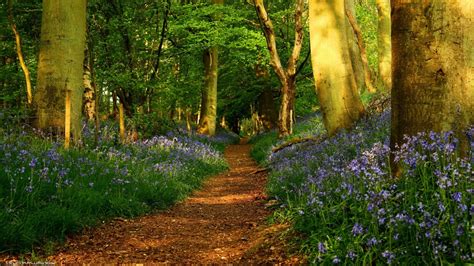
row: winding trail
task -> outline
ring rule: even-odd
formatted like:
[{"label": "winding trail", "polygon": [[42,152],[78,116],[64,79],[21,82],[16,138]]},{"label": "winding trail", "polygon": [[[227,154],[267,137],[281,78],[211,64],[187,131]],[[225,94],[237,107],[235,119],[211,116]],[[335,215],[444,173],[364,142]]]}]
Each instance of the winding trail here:
[{"label": "winding trail", "polygon": [[266,181],[266,172],[255,173],[258,167],[249,155],[250,145],[246,144],[228,146],[224,154],[230,166],[230,170],[207,180],[203,185],[202,189],[193,193],[190,197],[164,212],[130,220],[122,219],[116,219],[97,228],[87,230],[81,235],[74,236],[68,239],[65,246],[46,260],[58,263],[159,263],[184,264],[206,264],[251,263],[256,261],[248,257],[248,251],[261,235],[263,225],[270,212],[265,206],[264,188]]}]

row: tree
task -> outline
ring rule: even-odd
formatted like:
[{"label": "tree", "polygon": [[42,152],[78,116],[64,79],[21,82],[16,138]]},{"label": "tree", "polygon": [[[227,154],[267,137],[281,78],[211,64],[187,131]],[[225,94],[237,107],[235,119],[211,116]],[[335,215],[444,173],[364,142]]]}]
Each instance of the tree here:
[{"label": "tree", "polygon": [[56,128],[64,131],[64,124],[65,96],[68,89],[71,93],[71,130],[76,140],[80,137],[81,127],[81,113],[83,90],[83,65],[85,44],[86,24],[86,0],[67,1],[55,0],[43,0],[43,7],[40,50],[39,54],[37,88],[35,96],[36,112],[36,126],[41,129]]},{"label": "tree", "polygon": [[32,103],[32,89],[31,84],[30,73],[26,64],[24,60],[24,58],[21,46],[21,38],[14,21],[13,8],[13,2],[12,0],[8,0],[8,16],[9,22],[15,37],[16,49],[18,59],[25,78],[27,97],[27,102],[30,106]]},{"label": "tree", "polygon": [[[351,30],[348,34],[350,53],[354,75],[362,75],[365,86],[368,92],[373,93],[377,92],[372,83],[368,61],[365,47],[363,41],[362,33],[355,17],[355,13],[354,4],[352,0],[346,0],[346,14],[348,23]],[[355,49],[352,48],[354,40],[353,39],[355,34],[356,44],[359,50],[352,51]],[[358,77],[354,77],[356,78],[357,85],[359,85]],[[355,67],[359,70],[357,72]]]},{"label": "tree", "polygon": [[[215,134],[216,129],[217,109],[217,93],[218,71],[218,47],[212,47],[205,51],[203,55],[203,59],[205,70],[205,82],[204,87],[202,91],[201,110],[200,119],[198,127],[198,132],[202,134],[206,134],[211,136]],[[222,5],[224,2],[224,0],[213,0],[214,4]]]},{"label": "tree", "polygon": [[391,33],[390,10],[390,0],[376,0],[376,3],[378,14],[378,68],[380,79],[383,85],[384,89],[391,90],[392,85],[391,74],[392,76],[391,60],[392,62],[391,39]]},{"label": "tree", "polygon": [[433,1],[414,1],[392,0],[392,39],[393,71],[392,106],[391,135],[391,145],[394,150],[397,145],[403,143],[403,135],[413,135],[421,131],[448,131],[453,130],[462,141],[462,149],[467,150],[467,139],[463,136],[465,132],[474,122],[474,49],[472,45],[474,41],[474,6],[471,0]]},{"label": "tree", "polygon": [[309,13],[311,56],[316,87],[316,92],[318,96],[323,116],[323,121],[329,135],[333,135],[342,128],[348,128],[352,127],[353,123],[359,119],[364,112],[364,108],[359,95],[354,76],[349,55],[346,28],[344,0],[336,0],[332,1],[320,0],[309,0]]},{"label": "tree", "polygon": [[301,50],[303,38],[303,29],[302,16],[304,4],[304,0],[297,0],[295,6],[295,35],[292,53],[291,54],[288,59],[286,69],[283,68],[276,45],[275,34],[274,28],[271,20],[266,11],[263,0],[254,0],[254,4],[256,9],[257,14],[260,19],[267,43],[267,46],[270,53],[270,63],[277,75],[281,84],[281,100],[278,125],[280,138],[286,136],[292,133],[292,121],[294,113],[294,105],[296,90],[297,63]]}]

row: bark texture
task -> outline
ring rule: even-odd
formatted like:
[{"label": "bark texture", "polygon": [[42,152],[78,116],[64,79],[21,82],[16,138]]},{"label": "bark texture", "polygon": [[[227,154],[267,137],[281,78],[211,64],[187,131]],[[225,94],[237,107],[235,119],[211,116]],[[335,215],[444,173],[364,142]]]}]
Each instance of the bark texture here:
[{"label": "bark texture", "polygon": [[391,66],[392,62],[391,39],[391,15],[390,0],[376,0],[376,4],[378,13],[378,69],[380,80],[385,90],[391,91],[392,86],[392,70]]},{"label": "bark texture", "polygon": [[57,0],[43,0],[43,7],[40,50],[39,55],[38,67],[37,90],[35,96],[35,101],[37,113],[36,122],[36,126],[41,129],[54,128],[64,130],[65,93],[66,89],[71,91],[71,131],[76,140],[80,138],[81,126],[81,113],[83,90],[83,65],[85,44],[86,22],[86,0],[65,1]]},{"label": "bark texture", "polygon": [[[197,131],[202,134],[210,135],[211,136],[215,135],[216,130],[217,110],[217,94],[218,72],[218,51],[217,47],[212,47],[204,52],[203,59],[204,64],[205,68],[205,83],[202,92],[200,117]],[[213,0],[213,4],[218,4],[220,5],[224,4],[224,0]]]},{"label": "bark texture", "polygon": [[[365,85],[364,74],[364,70],[362,61],[361,54],[355,33],[351,24],[347,16],[346,25],[346,31],[348,44],[349,52],[351,58],[351,62],[356,82],[357,87],[361,92]],[[346,13],[350,14],[354,17],[356,16],[355,7],[355,0],[345,0],[345,5]]]},{"label": "bark texture", "polygon": [[422,131],[455,131],[462,140],[463,145],[467,149],[467,141],[463,132],[474,123],[474,7],[472,0],[432,1],[416,1],[392,0],[392,44],[393,66],[392,113],[391,144],[393,148],[403,141],[403,134],[412,135]]},{"label": "bark texture", "polygon": [[[377,92],[373,84],[368,63],[367,55],[363,40],[362,33],[355,17],[352,13],[346,10],[346,15],[357,40],[357,45],[360,51],[359,56],[360,60],[362,63],[362,73],[365,86],[368,92],[373,93]],[[355,76],[360,74],[355,72]],[[352,65],[354,66],[354,62]],[[357,81],[357,76],[356,79]]]},{"label": "bark texture", "polygon": [[335,134],[339,129],[352,127],[353,123],[359,119],[364,112],[364,108],[362,104],[356,84],[349,55],[346,32],[346,21],[344,0],[324,1],[326,0],[309,0],[309,7],[310,40],[313,72],[316,83],[316,90],[320,103],[323,116],[323,121],[329,135]]},{"label": "bark texture", "polygon": [[257,14],[261,22],[263,30],[265,34],[267,45],[270,55],[270,63],[277,75],[281,84],[281,102],[279,112],[279,118],[278,125],[280,138],[286,136],[292,133],[292,116],[294,113],[294,105],[296,89],[297,61],[298,61],[301,50],[303,38],[303,29],[302,16],[304,4],[304,0],[297,0],[295,6],[295,33],[293,49],[287,63],[286,69],[283,68],[277,49],[273,24],[266,11],[263,0],[254,0],[254,2]]}]

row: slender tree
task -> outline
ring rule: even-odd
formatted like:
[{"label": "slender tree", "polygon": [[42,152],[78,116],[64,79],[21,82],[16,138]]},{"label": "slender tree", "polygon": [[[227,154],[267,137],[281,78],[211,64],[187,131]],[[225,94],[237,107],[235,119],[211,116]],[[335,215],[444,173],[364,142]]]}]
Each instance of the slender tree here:
[{"label": "slender tree", "polygon": [[376,0],[376,4],[378,13],[378,68],[380,80],[385,90],[391,90],[392,85],[391,74],[392,76],[391,60],[392,62],[391,43],[391,37],[390,4],[390,0]]},{"label": "slender tree", "polygon": [[30,74],[29,70],[25,62],[21,46],[21,38],[16,26],[14,19],[13,10],[13,2],[12,0],[8,0],[8,19],[13,32],[15,37],[16,50],[20,65],[22,70],[24,74],[26,87],[27,97],[27,102],[30,106],[32,103],[32,90]]},{"label": "slender tree", "polygon": [[454,130],[463,141],[462,149],[467,150],[467,142],[464,133],[474,122],[474,46],[474,6],[471,0],[433,1],[416,1],[392,0],[391,4],[392,12],[392,42],[393,70],[391,146],[395,149],[397,144],[402,143],[404,135],[413,135],[421,131],[445,131]]},{"label": "slender tree", "polygon": [[[216,128],[217,112],[217,93],[218,71],[218,47],[212,47],[204,52],[203,56],[203,60],[205,68],[205,82],[204,87],[202,91],[201,106],[201,111],[199,123],[198,128],[198,132],[202,134],[215,135]],[[224,0],[213,0],[213,3],[220,5],[224,4]]]},{"label": "slender tree", "polygon": [[67,90],[71,90],[71,131],[76,140],[80,137],[81,127],[81,113],[83,90],[83,65],[85,44],[86,24],[86,0],[65,1],[59,0],[43,0],[43,8],[41,32],[41,38],[38,67],[37,90],[35,96],[35,102],[37,111],[36,124],[39,129],[58,128],[64,131],[64,125],[65,95]]},{"label": "slender tree", "polygon": [[[357,86],[360,92],[365,85],[364,73],[364,69],[362,61],[361,54],[356,36],[353,28],[349,20],[349,15],[346,18],[346,29],[347,37],[349,52],[351,58],[351,62]],[[345,5],[346,13],[349,13],[352,17],[356,17],[355,6],[355,0],[345,0]]]},{"label": "slender tree", "polygon": [[359,119],[364,112],[364,108],[359,95],[354,76],[349,55],[347,38],[346,33],[346,21],[344,0],[336,0],[332,1],[322,0],[309,0],[309,9],[310,39],[313,71],[316,84],[316,90],[323,115],[323,121],[329,135],[335,134],[339,129],[352,127],[353,123]]},{"label": "slender tree", "polygon": [[295,9],[295,33],[293,49],[287,63],[286,70],[282,65],[276,45],[275,32],[272,22],[266,11],[263,0],[254,0],[254,4],[256,9],[257,14],[261,22],[266,39],[268,49],[270,53],[270,63],[277,75],[281,84],[281,100],[278,125],[280,137],[286,136],[292,133],[292,120],[294,113],[294,105],[296,90],[296,77],[298,73],[297,69],[297,64],[302,46],[303,36],[303,29],[302,16],[304,5],[304,0],[296,0]]}]

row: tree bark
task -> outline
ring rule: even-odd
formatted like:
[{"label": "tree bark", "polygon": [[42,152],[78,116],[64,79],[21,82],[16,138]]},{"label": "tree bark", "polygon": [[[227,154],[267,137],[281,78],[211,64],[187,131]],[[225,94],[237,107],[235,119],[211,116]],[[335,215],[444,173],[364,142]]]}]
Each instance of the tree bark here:
[{"label": "tree bark", "polygon": [[[348,17],[346,20],[346,31],[348,43],[349,52],[351,60],[352,69],[353,69],[357,87],[359,91],[362,91],[365,85],[364,74],[364,70],[362,61],[361,54],[357,40],[352,26]],[[354,0],[345,0],[345,10],[349,13],[354,17],[356,16],[355,5]]]},{"label": "tree bark", "polygon": [[[205,83],[202,92],[201,105],[201,109],[199,123],[197,130],[198,133],[212,136],[215,135],[216,130],[217,110],[217,93],[218,71],[218,51],[217,47],[212,47],[204,52],[203,59],[204,64],[205,68]],[[223,5],[225,0],[213,0],[213,4]]]},{"label": "tree bark", "polygon": [[368,92],[373,93],[377,92],[376,91],[375,87],[373,85],[370,73],[370,69],[368,65],[368,61],[365,47],[363,41],[362,33],[358,25],[355,17],[352,13],[347,10],[346,11],[346,15],[354,33],[356,37],[358,47],[360,52],[359,55],[360,61],[362,62],[363,72],[362,71],[365,87],[366,87]]},{"label": "tree bark", "polygon": [[83,68],[83,82],[84,86],[83,105],[83,111],[86,118],[89,122],[95,118],[96,104],[96,97],[95,93],[96,89],[93,87],[95,86],[92,81],[92,63],[90,47],[86,47]]},{"label": "tree bark", "polygon": [[421,131],[454,131],[461,140],[461,150],[467,151],[468,143],[465,132],[474,122],[474,46],[474,6],[471,0],[433,1],[416,1],[392,0],[392,40],[393,74],[391,136],[391,147],[394,149],[403,142],[403,135],[413,135]]},{"label": "tree bark", "polygon": [[361,101],[354,77],[347,44],[344,0],[335,0],[330,2],[323,0],[309,0],[309,7],[310,40],[312,59],[313,72],[316,83],[316,90],[320,103],[323,116],[323,121],[329,135],[333,135],[339,130],[343,128],[351,128],[355,121],[359,119],[365,111]]},{"label": "tree bark", "polygon": [[24,59],[21,46],[21,38],[14,21],[13,10],[13,5],[12,0],[8,0],[8,19],[13,32],[15,37],[16,50],[20,66],[24,74],[26,87],[27,97],[27,101],[28,105],[31,105],[33,100],[30,73]]},{"label": "tree bark", "polygon": [[256,11],[261,23],[265,35],[270,56],[270,62],[279,79],[281,86],[281,100],[278,125],[280,138],[286,136],[292,133],[292,114],[294,114],[294,104],[296,89],[297,61],[298,61],[301,50],[303,38],[303,30],[302,15],[304,4],[304,0],[297,0],[295,6],[295,33],[293,50],[288,60],[286,69],[283,68],[277,49],[274,28],[272,22],[267,13],[264,5],[263,0],[254,0]]},{"label": "tree bark", "polygon": [[378,70],[381,82],[385,90],[390,91],[392,87],[392,68],[391,33],[391,29],[390,0],[376,0],[376,4],[378,12]]},{"label": "tree bark", "polygon": [[208,50],[204,52],[203,58],[205,69],[205,83],[204,87],[202,91],[201,108],[201,112],[197,131],[201,134],[211,135],[209,136],[215,135],[216,128],[217,110],[217,89],[218,67],[218,51],[216,47],[213,47]]},{"label": "tree bark", "polygon": [[83,89],[83,65],[85,44],[86,22],[86,0],[67,1],[55,0],[44,0],[41,31],[41,38],[38,67],[37,90],[35,96],[35,101],[37,112],[36,125],[39,129],[58,128],[61,132],[64,128],[65,90],[71,90],[71,131],[76,142],[80,137],[81,133],[81,113]]}]

